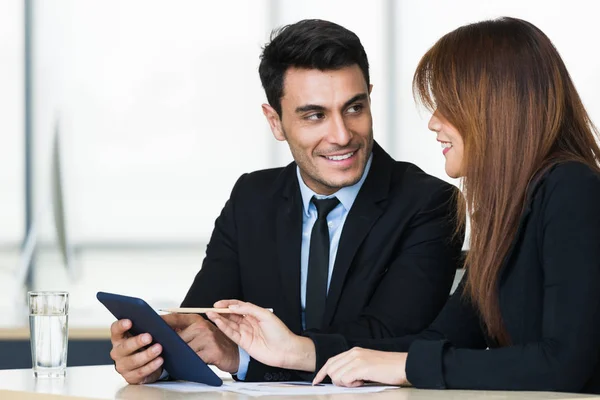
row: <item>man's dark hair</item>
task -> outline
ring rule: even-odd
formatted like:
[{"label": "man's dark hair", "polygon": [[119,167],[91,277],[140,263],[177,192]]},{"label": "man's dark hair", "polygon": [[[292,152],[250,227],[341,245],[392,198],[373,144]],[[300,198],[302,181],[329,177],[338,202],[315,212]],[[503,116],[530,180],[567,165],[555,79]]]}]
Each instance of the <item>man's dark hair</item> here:
[{"label": "man's dark hair", "polygon": [[269,103],[281,117],[281,98],[283,94],[284,76],[289,67],[325,70],[334,70],[357,64],[361,69],[368,87],[370,84],[368,59],[365,51],[357,35],[340,25],[327,21],[315,19],[309,19],[285,26],[272,32],[270,41],[263,49],[259,71],[260,78]]}]

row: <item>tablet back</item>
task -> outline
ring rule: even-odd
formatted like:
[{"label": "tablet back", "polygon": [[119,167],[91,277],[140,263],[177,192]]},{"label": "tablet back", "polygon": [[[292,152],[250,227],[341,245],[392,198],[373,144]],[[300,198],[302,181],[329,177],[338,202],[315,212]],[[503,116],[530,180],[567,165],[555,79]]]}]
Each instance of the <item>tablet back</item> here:
[{"label": "tablet back", "polygon": [[184,380],[207,384],[213,386],[222,386],[222,381],[204,362],[156,312],[142,299],[104,292],[97,292],[97,299],[118,319],[128,319],[132,321],[130,332],[134,335],[145,333],[151,334],[154,343],[158,343],[162,345],[163,350],[161,355],[164,360],[163,366],[172,378],[179,380]]}]

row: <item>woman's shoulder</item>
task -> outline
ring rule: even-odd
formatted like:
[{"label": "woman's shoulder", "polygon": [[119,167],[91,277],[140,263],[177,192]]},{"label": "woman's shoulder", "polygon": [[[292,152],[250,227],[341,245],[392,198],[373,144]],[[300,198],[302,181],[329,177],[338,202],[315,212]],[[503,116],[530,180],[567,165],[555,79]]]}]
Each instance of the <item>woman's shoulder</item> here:
[{"label": "woman's shoulder", "polygon": [[547,174],[546,179],[551,182],[565,182],[591,179],[596,181],[600,180],[600,172],[594,169],[585,163],[576,161],[568,161],[559,163],[550,168]]},{"label": "woman's shoulder", "polygon": [[579,204],[583,206],[600,206],[600,172],[584,163],[575,161],[570,161],[557,164],[548,169],[538,181],[536,185],[535,196],[539,198],[541,196],[544,202],[563,203],[572,206]]},{"label": "woman's shoulder", "polygon": [[596,191],[600,191],[600,172],[585,163],[574,161],[569,161],[556,164],[549,169],[539,181],[545,188],[544,193],[549,194],[556,192],[561,193],[575,192],[579,193],[586,190]]}]

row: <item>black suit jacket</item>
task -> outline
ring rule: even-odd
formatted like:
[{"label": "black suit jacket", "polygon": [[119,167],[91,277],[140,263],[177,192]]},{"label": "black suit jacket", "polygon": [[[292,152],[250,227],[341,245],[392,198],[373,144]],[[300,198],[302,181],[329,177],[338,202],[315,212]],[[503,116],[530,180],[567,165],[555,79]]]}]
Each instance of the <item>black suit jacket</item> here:
[{"label": "black suit jacket", "polygon": [[368,341],[347,341],[341,337],[328,337],[332,351],[320,356],[321,361],[354,345],[390,351],[408,351],[407,378],[415,387],[443,389],[526,390],[600,393],[600,176],[583,164],[570,162],[553,167],[530,189],[518,232],[501,271],[498,289],[501,313],[512,342],[510,346],[500,347],[486,333],[477,311],[462,293],[462,283],[432,325],[413,342],[414,337]]},{"label": "black suit jacket", "polygon": [[[446,301],[453,281],[462,243],[462,237],[453,239],[453,203],[454,187],[423,172],[412,164],[396,162],[375,143],[371,169],[347,217],[341,236],[327,299],[322,331],[362,338],[384,338],[419,332],[429,325]],[[302,220],[302,204],[295,162],[286,167],[244,174],[235,185],[230,198],[216,222],[203,264],[182,304],[186,307],[211,306],[215,301],[223,299],[239,299],[274,309],[275,314],[296,334],[302,334],[300,294],[300,263]],[[275,369],[251,360],[245,380],[280,380],[299,379],[293,372]]]}]

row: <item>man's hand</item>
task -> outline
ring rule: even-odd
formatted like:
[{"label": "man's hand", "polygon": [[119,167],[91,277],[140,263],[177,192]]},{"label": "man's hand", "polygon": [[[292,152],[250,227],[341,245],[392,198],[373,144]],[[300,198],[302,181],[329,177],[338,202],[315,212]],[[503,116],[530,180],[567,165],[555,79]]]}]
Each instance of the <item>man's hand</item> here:
[{"label": "man's hand", "polygon": [[239,364],[239,351],[237,345],[228,338],[214,325],[197,314],[167,314],[162,317],[198,355],[205,363],[214,365],[222,370],[233,374],[237,372]]},{"label": "man's hand", "polygon": [[242,348],[251,356],[262,363],[272,366],[311,372],[315,370],[316,360],[314,343],[308,338],[298,336],[289,330],[285,324],[270,311],[252,304],[235,300],[222,300],[213,305],[218,308],[228,308],[235,314],[227,314],[207,313],[208,317],[214,322],[221,331]]},{"label": "man's hand", "polygon": [[158,343],[146,348],[153,340],[149,334],[145,333],[134,337],[128,332],[132,325],[131,321],[126,319],[114,322],[111,326],[111,335],[112,349],[109,356],[114,360],[116,370],[121,374],[128,383],[133,384],[151,383],[155,381],[161,376],[163,360],[160,356],[163,347]]}]

